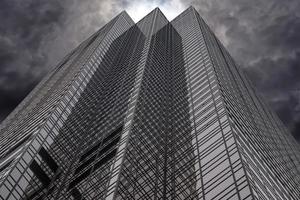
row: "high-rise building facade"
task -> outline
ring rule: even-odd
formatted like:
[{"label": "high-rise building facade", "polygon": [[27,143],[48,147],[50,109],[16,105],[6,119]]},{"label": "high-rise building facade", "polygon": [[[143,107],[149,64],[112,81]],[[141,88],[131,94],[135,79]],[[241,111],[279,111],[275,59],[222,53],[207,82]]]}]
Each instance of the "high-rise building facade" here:
[{"label": "high-rise building facade", "polygon": [[99,199],[207,199],[285,199],[300,200],[300,150],[299,145],[275,114],[254,89],[248,79],[193,7],[190,7],[169,23],[158,7],[135,24],[125,12],[121,13],[71,52],[53,69],[3,122],[0,128],[0,199],[72,199],[76,200]]}]

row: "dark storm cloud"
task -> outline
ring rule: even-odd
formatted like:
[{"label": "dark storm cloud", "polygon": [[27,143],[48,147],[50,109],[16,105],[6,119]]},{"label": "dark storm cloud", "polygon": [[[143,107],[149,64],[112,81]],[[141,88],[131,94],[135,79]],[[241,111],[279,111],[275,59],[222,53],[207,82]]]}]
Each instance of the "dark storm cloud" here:
[{"label": "dark storm cloud", "polygon": [[59,0],[21,0],[2,0],[0,3],[0,96],[0,121],[4,119],[12,110],[40,80],[45,74],[51,68],[66,54],[83,40],[102,26],[118,12],[120,11],[111,1],[91,0],[84,1],[76,0],[67,0],[63,1]]},{"label": "dark storm cloud", "polygon": [[243,67],[258,90],[269,102],[282,120],[290,129],[295,137],[300,139],[300,54],[300,21],[299,17],[300,3],[298,0],[283,1],[279,0],[212,0],[200,0],[187,2],[193,4],[221,40],[225,45],[238,64]]},{"label": "dark storm cloud", "polygon": [[43,40],[46,35],[53,30],[54,26],[58,26],[63,13],[63,7],[56,1],[33,1],[2,0],[0,3],[0,17],[1,21],[0,26],[0,96],[0,119],[3,119],[33,87],[47,70],[43,66],[47,59],[45,52],[39,50]]}]

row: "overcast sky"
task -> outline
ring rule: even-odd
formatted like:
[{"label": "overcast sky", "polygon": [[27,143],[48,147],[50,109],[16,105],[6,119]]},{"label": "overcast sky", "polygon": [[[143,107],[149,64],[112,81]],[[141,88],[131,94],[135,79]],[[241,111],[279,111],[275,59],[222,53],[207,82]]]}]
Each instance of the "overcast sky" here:
[{"label": "overcast sky", "polygon": [[124,9],[129,13],[136,22],[158,5],[170,20],[191,5],[195,7],[223,43],[240,66],[244,68],[257,88],[265,97],[269,103],[298,140],[300,140],[300,33],[300,0],[200,0],[196,1],[190,0],[150,1],[138,0],[24,0],[0,0],[0,120],[1,122],[41,79],[61,58],[82,41],[97,30]]}]

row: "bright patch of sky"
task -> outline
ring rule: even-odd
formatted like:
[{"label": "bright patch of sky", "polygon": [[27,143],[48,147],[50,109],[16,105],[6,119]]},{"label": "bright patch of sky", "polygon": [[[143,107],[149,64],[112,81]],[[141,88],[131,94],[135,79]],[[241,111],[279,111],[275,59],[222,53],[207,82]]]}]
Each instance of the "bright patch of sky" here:
[{"label": "bright patch of sky", "polygon": [[154,8],[159,7],[161,10],[170,22],[173,19],[183,11],[187,8],[182,4],[183,3],[179,0],[171,0],[167,1],[155,0],[149,1],[151,0],[132,0],[125,8],[125,9],[132,19],[136,22],[137,22],[154,9]]}]

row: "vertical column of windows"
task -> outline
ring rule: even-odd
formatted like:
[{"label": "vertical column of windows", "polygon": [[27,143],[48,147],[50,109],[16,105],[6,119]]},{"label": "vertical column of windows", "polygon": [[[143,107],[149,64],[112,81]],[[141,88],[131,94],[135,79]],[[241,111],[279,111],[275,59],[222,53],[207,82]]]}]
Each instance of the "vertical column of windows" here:
[{"label": "vertical column of windows", "polygon": [[[197,184],[204,185],[204,192],[205,198],[211,198],[217,195],[239,196],[245,198],[249,198],[250,192],[247,184],[245,175],[235,141],[232,134],[222,101],[219,91],[217,79],[214,75],[214,71],[210,63],[210,59],[208,54],[203,54],[206,50],[205,44],[202,38],[196,45],[194,41],[197,37],[195,33],[200,31],[192,31],[198,24],[189,24],[188,32],[186,27],[181,29],[180,26],[184,27],[184,23],[180,24],[179,20],[181,15],[172,23],[179,23],[175,25],[183,37],[184,45],[184,50],[188,67],[190,89],[193,111],[195,118],[195,124],[197,132],[194,144],[198,145],[199,153],[199,159],[201,166],[197,167],[201,169],[203,180]],[[192,21],[193,15],[181,14],[186,21]],[[193,56],[193,53],[197,49],[198,56]],[[218,175],[216,177],[210,176],[210,173]],[[222,172],[220,166],[227,170]],[[213,170],[218,170],[218,166],[220,175]],[[212,192],[219,187],[218,192]],[[219,182],[213,180],[219,178]],[[225,185],[230,186],[225,189]],[[187,20],[189,16],[191,19]],[[226,190],[219,190],[223,188]]]},{"label": "vertical column of windows", "polygon": [[[126,154],[127,149],[128,145],[129,133],[131,131],[131,126],[133,119],[134,114],[137,101],[139,95],[141,82],[144,75],[144,69],[147,57],[149,53],[150,39],[146,39],[142,53],[141,57],[138,62],[139,62],[136,76],[134,85],[128,105],[125,122],[125,131],[123,132],[118,150],[111,173],[110,182],[108,186],[107,195],[106,199],[110,199],[114,197],[117,187],[121,192],[121,186],[118,185],[119,176],[122,170],[123,166],[123,160]],[[144,18],[144,19],[137,23],[137,27],[143,32],[145,36],[151,36],[153,32],[156,23],[157,11],[155,10]],[[148,20],[152,23],[149,24]]]}]

